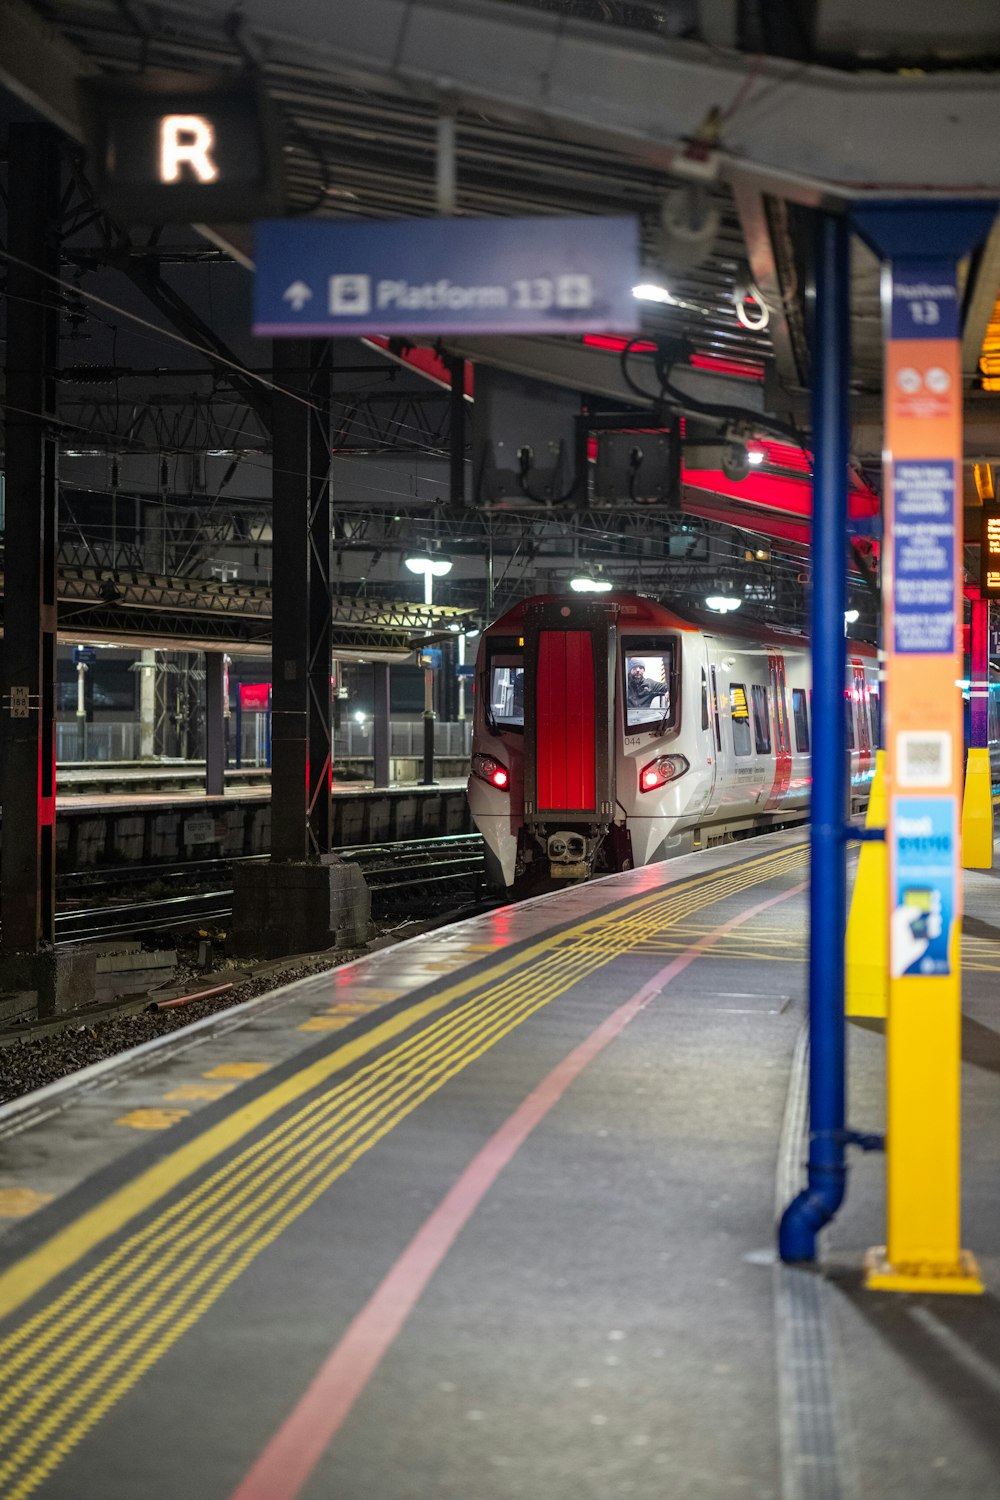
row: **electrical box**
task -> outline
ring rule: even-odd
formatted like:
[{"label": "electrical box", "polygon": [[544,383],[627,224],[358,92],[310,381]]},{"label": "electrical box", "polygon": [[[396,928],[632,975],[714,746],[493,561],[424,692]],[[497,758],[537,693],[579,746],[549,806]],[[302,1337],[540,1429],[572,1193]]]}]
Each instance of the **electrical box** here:
[{"label": "electrical box", "polygon": [[656,505],[680,508],[680,452],[676,424],[662,430],[642,431],[603,431],[597,434],[597,454],[594,474],[592,504],[609,504],[616,507]]},{"label": "electrical box", "polygon": [[473,485],[471,502],[476,508],[535,509],[583,502],[586,485],[586,454],[579,393],[478,365],[476,369],[476,397],[473,415]]}]

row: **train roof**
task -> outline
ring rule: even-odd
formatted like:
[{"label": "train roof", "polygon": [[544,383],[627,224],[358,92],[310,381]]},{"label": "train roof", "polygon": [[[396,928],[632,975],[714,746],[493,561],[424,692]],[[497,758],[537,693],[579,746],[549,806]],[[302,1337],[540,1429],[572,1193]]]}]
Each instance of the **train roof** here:
[{"label": "train roof", "polygon": [[[493,622],[489,629],[514,633],[522,631],[526,607],[537,604],[598,602],[617,606],[624,624],[688,631],[701,631],[723,639],[789,646],[808,647],[808,638],[803,632],[750,620],[736,621],[733,617],[693,610],[680,614],[652,597],[626,593],[614,592],[600,595],[572,596],[552,594],[539,595],[521,600]],[[848,655],[866,657],[875,655],[875,646],[852,640],[847,643]]]}]

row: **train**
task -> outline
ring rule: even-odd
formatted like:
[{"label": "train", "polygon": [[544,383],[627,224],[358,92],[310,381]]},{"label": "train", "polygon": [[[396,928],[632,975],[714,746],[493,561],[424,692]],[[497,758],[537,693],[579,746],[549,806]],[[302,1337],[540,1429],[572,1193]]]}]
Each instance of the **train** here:
[{"label": "train", "polygon": [[[682,615],[657,600],[624,592],[596,596],[541,595],[518,602],[483,632],[478,649],[469,793],[472,818],[485,842],[488,880],[495,888],[518,896],[651,863],[677,854],[802,821],[808,816],[812,715],[809,643],[801,633],[718,616]],[[854,811],[866,805],[881,733],[881,700],[876,648],[851,641],[845,691],[845,767]]]}]

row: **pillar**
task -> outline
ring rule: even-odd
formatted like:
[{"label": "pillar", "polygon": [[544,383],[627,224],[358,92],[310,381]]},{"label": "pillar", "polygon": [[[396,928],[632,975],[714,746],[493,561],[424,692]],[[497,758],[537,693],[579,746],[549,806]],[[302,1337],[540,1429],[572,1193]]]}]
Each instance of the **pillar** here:
[{"label": "pillar", "polygon": [[785,1211],[778,1234],[781,1259],[792,1262],[815,1260],[817,1233],[839,1208],[846,1188],[845,1121],[844,943],[846,919],[846,855],[844,839],[848,794],[844,772],[844,722],[847,492],[849,421],[849,231],[844,220],[821,214],[817,226],[812,418],[814,458],[812,538],[813,554],[811,613],[813,692],[812,773],[810,841],[809,1000],[810,1049],[808,1186]]},{"label": "pillar", "polygon": [[374,662],[373,666],[374,694],[373,727],[374,785],[379,788],[389,786],[391,782],[391,765],[390,666],[388,662]]},{"label": "pillar", "polygon": [[226,755],[225,734],[225,712],[224,691],[225,657],[222,651],[205,652],[206,687],[205,702],[205,790],[207,796],[220,796],[224,793]]},{"label": "pillar", "polygon": [[58,293],[46,276],[59,274],[58,248],[60,184],[58,135],[49,125],[12,123],[9,128],[7,247],[12,258],[7,269],[5,603],[2,663],[2,733],[0,737],[0,798],[3,808],[3,858],[0,867],[0,929],[4,954],[33,953],[54,941],[55,879],[55,763],[54,694],[56,671],[56,448],[50,416],[55,416],[55,371],[58,360]]}]

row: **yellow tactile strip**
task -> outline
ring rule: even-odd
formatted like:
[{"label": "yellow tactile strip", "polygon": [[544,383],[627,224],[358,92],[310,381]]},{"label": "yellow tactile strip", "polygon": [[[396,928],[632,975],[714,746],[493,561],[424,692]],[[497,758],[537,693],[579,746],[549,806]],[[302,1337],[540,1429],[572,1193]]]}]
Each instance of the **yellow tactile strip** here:
[{"label": "yellow tactile strip", "polygon": [[[229,1145],[295,1098],[308,1094],[306,1102],[107,1252],[55,1297],[0,1340],[0,1492],[9,1500],[28,1497],[91,1428],[274,1239],[391,1129],[446,1082],[534,1013],[586,976],[704,907],[778,877],[800,874],[806,851],[798,847],[643,897],[629,906],[626,921],[616,909],[541,941],[394,1017],[278,1086],[227,1120]],[[10,1311],[103,1239],[92,1220],[95,1212],[122,1225],[196,1170],[191,1153],[201,1142],[201,1165],[227,1147],[209,1131],[177,1151],[132,1183],[0,1276],[0,1309]],[[317,1085],[363,1054],[366,1040],[396,1034],[422,1016],[428,1024],[353,1074],[316,1093]],[[431,1020],[435,1012],[460,997],[465,1002]]]}]

